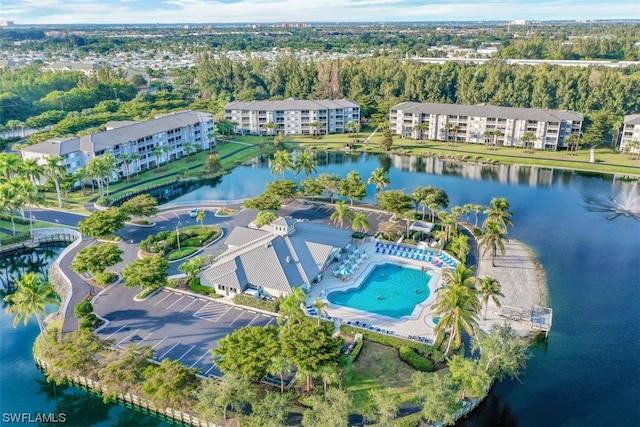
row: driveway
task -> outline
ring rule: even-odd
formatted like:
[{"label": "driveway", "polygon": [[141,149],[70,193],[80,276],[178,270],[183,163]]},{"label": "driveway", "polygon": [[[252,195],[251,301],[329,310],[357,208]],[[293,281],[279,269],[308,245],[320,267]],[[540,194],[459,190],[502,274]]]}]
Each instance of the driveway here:
[{"label": "driveway", "polygon": [[155,360],[161,361],[167,358],[180,361],[184,366],[197,368],[204,376],[220,376],[221,373],[214,363],[210,350],[218,347],[218,341],[239,328],[246,326],[263,326],[276,324],[276,317],[225,303],[168,289],[164,289],[155,295],[142,302],[136,302],[132,299],[140,290],[127,288],[123,285],[116,285],[100,294],[94,301],[95,312],[110,323],[96,334],[101,338],[113,340],[116,347],[122,349],[132,344],[140,346],[149,345],[155,350]]}]

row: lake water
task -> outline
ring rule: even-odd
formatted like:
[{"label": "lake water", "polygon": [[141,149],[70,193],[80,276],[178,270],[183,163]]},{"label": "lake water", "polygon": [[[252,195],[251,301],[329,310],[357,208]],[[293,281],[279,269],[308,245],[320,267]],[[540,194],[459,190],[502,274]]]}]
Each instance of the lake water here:
[{"label": "lake water", "polygon": [[[514,227],[508,235],[522,241],[534,249],[547,274],[549,305],[554,309],[554,323],[547,342],[534,347],[526,370],[518,381],[505,381],[496,386],[487,401],[463,423],[467,426],[640,426],[640,406],[637,398],[640,394],[640,327],[638,321],[640,302],[640,223],[635,218],[622,216],[608,221],[609,213],[593,211],[592,201],[606,203],[631,185],[606,176],[509,165],[489,167],[410,157],[384,157],[330,153],[319,155],[318,173],[331,172],[345,176],[350,170],[358,170],[365,181],[375,167],[389,167],[390,189],[403,189],[409,193],[416,185],[432,185],[446,189],[452,206],[468,203],[487,205],[492,197],[506,197],[512,205]],[[251,166],[238,168],[221,178],[214,188],[203,186],[176,200],[233,199],[255,196],[263,191],[265,183],[273,179],[267,160],[262,160]],[[34,323],[29,325],[30,332],[11,338],[11,324],[5,315],[2,319],[2,377],[6,376],[5,360],[23,363],[25,369],[33,365],[29,349],[38,330]],[[2,406],[35,408],[56,407],[49,396],[35,381],[39,376],[27,377],[28,386],[20,385],[6,392],[4,387],[15,387],[2,381]],[[137,414],[120,408],[95,406],[96,423],[83,425],[131,425],[122,421]],[[374,188],[370,186],[368,200],[373,202]],[[93,411],[81,403],[77,410]],[[14,401],[23,395],[21,407]]]}]

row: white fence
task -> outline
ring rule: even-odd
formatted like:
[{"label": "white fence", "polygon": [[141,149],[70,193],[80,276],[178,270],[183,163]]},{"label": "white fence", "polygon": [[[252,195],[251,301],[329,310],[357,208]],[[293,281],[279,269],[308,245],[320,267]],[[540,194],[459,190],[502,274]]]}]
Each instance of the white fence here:
[{"label": "white fence", "polygon": [[207,200],[189,201],[169,203],[158,206],[159,210],[166,210],[170,209],[191,207],[210,206],[216,207],[221,206],[235,205],[243,203],[250,198],[242,198],[244,199],[226,200]]}]

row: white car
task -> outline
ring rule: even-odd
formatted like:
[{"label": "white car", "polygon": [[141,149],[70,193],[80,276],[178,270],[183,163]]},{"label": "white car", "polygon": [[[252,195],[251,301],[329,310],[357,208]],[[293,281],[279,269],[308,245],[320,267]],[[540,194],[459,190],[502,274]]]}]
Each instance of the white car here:
[{"label": "white car", "polygon": [[196,218],[199,211],[199,209],[195,208],[194,208],[189,211],[189,216],[192,218]]}]

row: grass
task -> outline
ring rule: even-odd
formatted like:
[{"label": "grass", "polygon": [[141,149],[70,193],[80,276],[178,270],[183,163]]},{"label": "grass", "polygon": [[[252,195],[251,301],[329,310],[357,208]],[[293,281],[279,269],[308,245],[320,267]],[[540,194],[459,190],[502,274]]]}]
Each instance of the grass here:
[{"label": "grass", "polygon": [[[68,228],[68,227],[57,224],[34,220],[33,223],[33,229],[46,228]],[[30,228],[29,224],[23,224],[16,222],[15,225],[16,230],[16,234],[25,233],[29,232]],[[12,227],[11,221],[7,220],[0,220],[0,228],[2,228],[11,231]],[[7,238],[12,237],[12,233],[6,233],[0,230],[0,242]],[[23,218],[17,217],[21,220]]]},{"label": "grass", "polygon": [[379,388],[387,388],[403,402],[410,400],[414,397],[411,387],[411,377],[415,370],[402,361],[399,357],[397,349],[368,341],[364,341],[364,346],[354,365],[353,370],[344,381],[344,386],[352,395],[354,413],[370,405],[369,391]]}]

